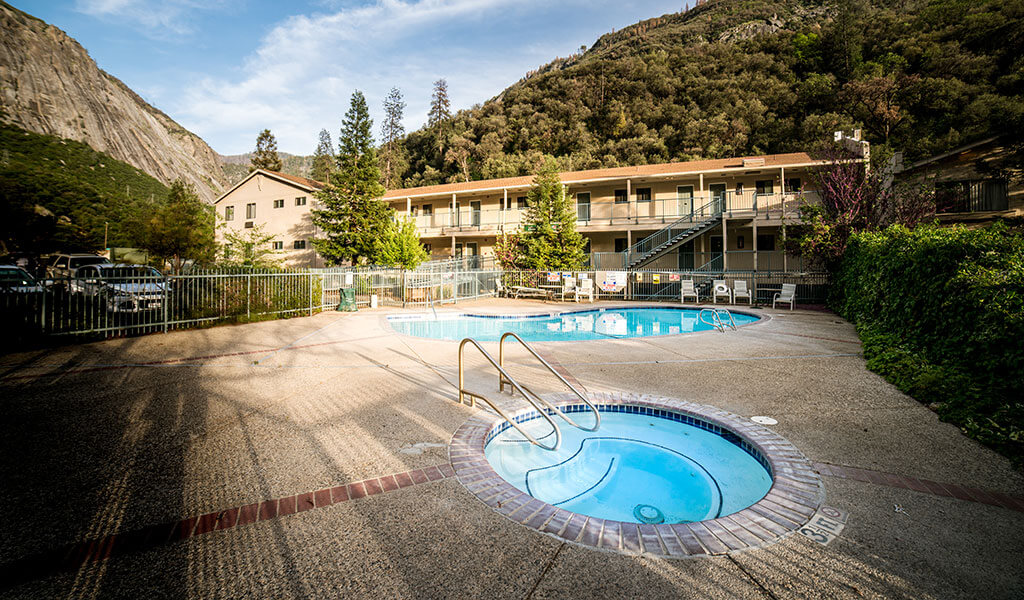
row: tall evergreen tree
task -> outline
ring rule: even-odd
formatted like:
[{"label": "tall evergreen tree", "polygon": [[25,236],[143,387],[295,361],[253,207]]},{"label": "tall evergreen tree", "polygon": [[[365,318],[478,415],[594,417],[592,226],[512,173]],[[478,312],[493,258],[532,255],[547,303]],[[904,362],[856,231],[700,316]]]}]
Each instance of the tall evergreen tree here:
[{"label": "tall evergreen tree", "polygon": [[402,93],[397,87],[393,87],[384,101],[384,120],[382,124],[382,159],[383,181],[386,189],[392,189],[398,187],[400,173],[399,169],[401,146],[398,142],[405,134],[404,126],[402,122],[406,104],[403,99]]},{"label": "tall evergreen tree", "polygon": [[282,171],[283,165],[277,151],[277,143],[275,138],[269,129],[264,129],[257,137],[256,147],[250,163],[250,172],[259,169],[263,169],[273,171]]},{"label": "tall evergreen tree", "polygon": [[586,241],[576,229],[576,214],[572,199],[566,195],[556,163],[552,160],[547,160],[536,175],[527,196],[528,208],[524,220],[520,241],[523,251],[523,263],[526,268],[541,270],[575,270],[581,267],[585,258],[584,251]]},{"label": "tall evergreen tree", "polygon": [[443,78],[434,82],[431,104],[428,114],[428,120],[427,127],[433,131],[439,156],[444,160],[444,150],[447,140],[449,123],[452,118],[450,100],[448,93],[447,81]]},{"label": "tall evergreen tree", "polygon": [[311,220],[323,233],[325,237],[312,240],[319,254],[332,263],[337,264],[347,260],[357,264],[364,260],[375,263],[378,251],[378,241],[388,235],[392,225],[394,211],[380,199],[384,192],[376,151],[373,144],[372,125],[365,98],[361,92],[355,91],[352,96],[349,109],[343,121],[339,141],[338,169],[327,186],[315,194],[322,208],[311,211]]},{"label": "tall evergreen tree", "polygon": [[319,134],[319,140],[313,157],[311,171],[310,175],[312,179],[322,182],[328,182],[334,167],[335,160],[332,141],[329,133],[326,129],[322,129]]}]

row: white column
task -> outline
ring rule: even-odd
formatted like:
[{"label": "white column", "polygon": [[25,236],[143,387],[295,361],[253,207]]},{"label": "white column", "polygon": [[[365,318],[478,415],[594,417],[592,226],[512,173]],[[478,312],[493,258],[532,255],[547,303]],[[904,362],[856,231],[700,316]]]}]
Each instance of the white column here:
[{"label": "white column", "polygon": [[507,188],[503,188],[503,197],[501,207],[501,230],[504,231],[505,219],[506,212],[509,210],[508,199],[508,192]]},{"label": "white column", "polygon": [[780,171],[781,209],[781,213],[784,218],[785,215],[785,204],[786,200],[785,195],[785,168],[780,166]]},{"label": "white column", "polygon": [[722,223],[723,235],[723,239],[722,243],[723,249],[723,271],[728,271],[728,247],[727,224],[727,219],[723,214]]},{"label": "white column", "polygon": [[627,222],[631,217],[632,192],[631,187],[631,180],[627,178],[626,182],[627,186],[626,192],[627,190]]},{"label": "white column", "polygon": [[407,213],[407,218],[411,218],[412,214],[411,211],[411,198],[407,197],[406,207]]},{"label": "white column", "polygon": [[[457,225],[458,214],[457,209],[457,202],[456,193],[452,193],[451,208],[451,213],[450,226],[453,227]],[[454,236],[453,238],[453,254],[454,252]]]},{"label": "white column", "polygon": [[757,226],[756,215],[752,222],[752,235],[753,239],[751,241],[753,245],[753,270],[756,272],[758,269],[757,240]]},{"label": "white column", "polygon": [[[699,176],[699,202],[702,207],[706,202],[704,195],[704,182],[703,173],[700,173]],[[693,208],[697,208],[696,206]]]}]

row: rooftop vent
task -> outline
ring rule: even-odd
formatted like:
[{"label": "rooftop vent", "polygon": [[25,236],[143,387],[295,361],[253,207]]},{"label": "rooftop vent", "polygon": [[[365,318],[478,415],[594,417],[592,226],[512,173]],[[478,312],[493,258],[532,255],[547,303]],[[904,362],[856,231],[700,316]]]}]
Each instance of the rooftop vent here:
[{"label": "rooftop vent", "polygon": [[754,167],[761,167],[765,166],[765,158],[747,158],[743,160],[743,167],[747,168]]}]

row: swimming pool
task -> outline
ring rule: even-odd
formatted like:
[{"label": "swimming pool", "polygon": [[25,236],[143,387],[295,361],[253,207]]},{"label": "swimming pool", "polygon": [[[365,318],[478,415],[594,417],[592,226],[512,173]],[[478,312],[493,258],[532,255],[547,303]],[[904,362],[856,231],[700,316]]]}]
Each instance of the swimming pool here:
[{"label": "swimming pool", "polygon": [[[500,316],[461,314],[442,314],[398,315],[388,317],[388,323],[398,332],[419,337],[456,341],[468,337],[483,341],[498,341],[503,332],[512,331],[528,342],[615,339],[669,335],[714,329],[699,318],[700,309],[676,307],[623,307],[560,312],[555,314],[517,316]],[[730,310],[738,327],[758,321],[759,316]]]},{"label": "swimming pool", "polygon": [[[514,487],[547,504],[582,515],[631,523],[686,523],[720,518],[746,508],[765,496],[773,484],[763,456],[732,434],[701,421],[667,412],[661,414],[632,407],[603,407],[599,431],[588,432],[560,423],[563,436],[561,448],[551,452],[526,442],[514,428],[507,428],[492,437],[485,447],[484,455],[497,474]],[[549,423],[538,417],[521,423],[528,432],[538,438],[552,435]],[[577,414],[581,426],[591,426],[593,415]]]}]

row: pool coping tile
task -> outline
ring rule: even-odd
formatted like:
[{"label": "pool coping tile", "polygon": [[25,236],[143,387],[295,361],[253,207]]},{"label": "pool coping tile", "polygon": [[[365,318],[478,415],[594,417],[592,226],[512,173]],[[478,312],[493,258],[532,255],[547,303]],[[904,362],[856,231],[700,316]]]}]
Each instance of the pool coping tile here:
[{"label": "pool coping tile", "polygon": [[[398,488],[454,475],[466,489],[498,514],[545,535],[586,547],[627,554],[680,558],[726,554],[770,545],[793,533],[809,521],[824,502],[825,490],[819,472],[796,447],[776,433],[743,417],[712,407],[678,399],[620,392],[588,391],[589,400],[603,410],[619,406],[637,407],[640,413],[687,423],[720,435],[745,450],[765,467],[774,480],[772,486],[761,500],[737,512],[697,523],[641,524],[602,519],[570,512],[543,502],[516,488],[499,476],[486,459],[484,449],[491,438],[510,426],[497,415],[479,413],[469,419],[455,432],[449,445],[449,464],[394,475]],[[567,413],[589,410],[573,393],[567,392],[543,397]],[[536,410],[529,408],[510,413],[510,418],[524,420],[538,417]],[[381,480],[381,487],[391,485]]]}]

